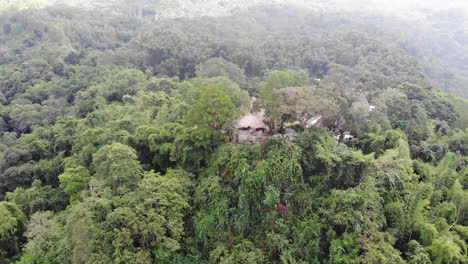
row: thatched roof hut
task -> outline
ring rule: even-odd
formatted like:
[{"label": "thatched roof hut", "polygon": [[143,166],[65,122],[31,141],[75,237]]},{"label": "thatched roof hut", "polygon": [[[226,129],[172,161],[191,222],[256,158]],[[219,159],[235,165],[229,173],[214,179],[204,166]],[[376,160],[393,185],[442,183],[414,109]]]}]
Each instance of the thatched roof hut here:
[{"label": "thatched roof hut", "polygon": [[266,130],[266,127],[262,120],[257,116],[252,114],[247,114],[238,119],[236,123],[236,129],[245,130]]}]

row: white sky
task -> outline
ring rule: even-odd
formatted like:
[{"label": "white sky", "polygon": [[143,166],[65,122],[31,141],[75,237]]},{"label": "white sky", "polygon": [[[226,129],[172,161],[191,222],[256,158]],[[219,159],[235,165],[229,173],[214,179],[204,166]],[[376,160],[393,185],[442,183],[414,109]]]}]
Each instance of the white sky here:
[{"label": "white sky", "polygon": [[[338,11],[343,10],[362,11],[383,13],[397,15],[411,19],[417,19],[423,17],[426,13],[422,9],[438,10],[451,9],[463,10],[468,14],[468,0],[196,0],[159,0],[165,6],[169,6],[175,9],[200,9],[200,12],[205,12],[209,13],[209,10],[214,7],[218,8],[219,3],[223,3],[227,8],[232,7],[247,7],[261,3],[275,3],[280,4],[289,3],[293,3],[298,5],[315,9],[333,10]],[[10,2],[10,3],[19,2],[38,2],[47,3],[60,2],[82,6],[87,4],[91,6],[98,6],[122,1],[124,0],[0,0],[0,4]]]},{"label": "white sky", "polygon": [[424,8],[424,7],[433,9],[437,9],[456,8],[461,7],[468,8],[468,1],[466,0],[409,0],[378,0],[378,2],[381,2],[389,7],[394,6],[400,8]]},{"label": "white sky", "polygon": [[316,9],[333,10],[338,11],[342,10],[355,11],[361,11],[371,13],[394,15],[411,20],[415,20],[424,19],[426,16],[434,11],[440,11],[449,9],[462,10],[468,14],[468,0],[269,0],[278,3],[291,2]]},{"label": "white sky", "polygon": [[[461,8],[468,12],[468,0],[335,0],[339,3],[347,6],[351,6],[353,5],[371,9],[371,8],[375,8],[381,10],[402,10],[402,11],[415,9],[426,8],[434,10],[453,9],[457,9]],[[313,0],[309,1],[313,3]]]}]

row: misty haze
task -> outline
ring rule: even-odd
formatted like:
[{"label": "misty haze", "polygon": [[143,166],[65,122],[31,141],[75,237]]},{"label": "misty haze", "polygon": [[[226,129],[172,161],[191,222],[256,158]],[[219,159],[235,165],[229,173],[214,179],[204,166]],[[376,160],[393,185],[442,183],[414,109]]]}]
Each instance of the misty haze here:
[{"label": "misty haze", "polygon": [[400,264],[468,264],[468,0],[54,0],[0,0],[0,264],[196,264],[307,264]]}]

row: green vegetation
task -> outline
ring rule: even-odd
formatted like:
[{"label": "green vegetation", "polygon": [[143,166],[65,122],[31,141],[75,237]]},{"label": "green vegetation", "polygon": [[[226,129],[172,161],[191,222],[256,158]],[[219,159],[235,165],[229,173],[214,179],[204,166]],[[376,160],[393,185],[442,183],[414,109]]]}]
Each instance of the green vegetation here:
[{"label": "green vegetation", "polygon": [[[138,16],[124,16],[55,6],[44,9],[8,10],[0,18],[0,73],[0,263],[402,263],[468,263],[468,102],[464,99],[438,91],[424,74],[422,63],[397,46],[374,39],[352,23],[336,24],[333,16],[325,17],[299,10],[261,7],[219,18],[161,20],[155,23]],[[266,121],[271,129],[260,144],[233,144],[236,117],[259,108],[265,109]],[[280,136],[290,130],[283,124],[293,123],[295,137]],[[320,126],[309,125],[310,120],[321,115]],[[251,107],[250,96],[258,97]]]}]

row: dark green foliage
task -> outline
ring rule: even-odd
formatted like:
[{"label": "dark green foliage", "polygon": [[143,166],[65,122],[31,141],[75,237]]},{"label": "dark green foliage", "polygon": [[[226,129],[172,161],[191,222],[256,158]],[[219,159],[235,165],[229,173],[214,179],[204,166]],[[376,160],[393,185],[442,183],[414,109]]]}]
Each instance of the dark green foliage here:
[{"label": "dark green foliage", "polygon": [[401,205],[397,203],[390,203],[386,205],[385,206],[385,214],[386,220],[388,227],[393,228],[401,226],[403,220],[404,214],[404,213],[403,209]]},{"label": "dark green foliage", "polygon": [[171,153],[175,148],[174,143],[177,137],[184,131],[184,127],[182,125],[175,123],[168,123],[161,126],[162,127],[155,128],[147,138],[149,147],[152,152],[156,152],[152,161],[152,162],[163,170],[167,169],[170,165],[175,164],[170,160]]},{"label": "dark green foliage", "polygon": [[7,193],[6,198],[7,200],[16,204],[22,211],[22,212],[28,216],[30,216],[36,212],[41,211],[51,211],[58,212],[64,209],[68,203],[68,198],[66,194],[59,189],[53,187],[49,185],[43,185],[39,180],[35,180],[30,189],[17,188],[12,192]]},{"label": "dark green foliage", "polygon": [[303,161],[304,174],[308,176],[310,181],[322,184],[325,182],[332,188],[347,188],[355,186],[361,182],[365,171],[371,164],[371,160],[369,156],[363,155],[361,151],[356,151],[336,142],[334,138],[329,135],[325,130],[316,130],[311,132],[302,134],[299,138],[299,146],[305,150],[302,157]]},{"label": "dark green foliage", "polygon": [[23,233],[25,228],[26,218],[23,214],[14,203],[6,202],[0,202],[0,218],[1,222],[0,227],[0,259],[3,263],[4,260],[9,258],[19,253],[21,246],[20,246],[23,239]]},{"label": "dark green foliage", "polygon": [[238,67],[237,65],[222,58],[212,58],[201,64],[197,66],[196,76],[204,78],[210,78],[222,76],[226,77],[235,82],[241,87],[245,88],[246,84],[246,77],[243,70]]},{"label": "dark green foliage", "polygon": [[366,133],[361,141],[362,146],[361,147],[365,153],[375,153],[376,157],[380,156],[388,149],[394,148],[398,146],[399,139],[403,138],[403,134],[396,130],[388,130],[382,134],[380,126],[370,128],[370,133]]}]

